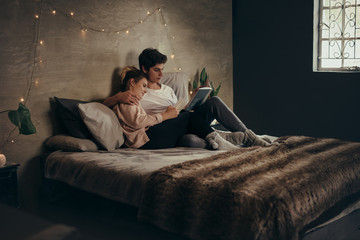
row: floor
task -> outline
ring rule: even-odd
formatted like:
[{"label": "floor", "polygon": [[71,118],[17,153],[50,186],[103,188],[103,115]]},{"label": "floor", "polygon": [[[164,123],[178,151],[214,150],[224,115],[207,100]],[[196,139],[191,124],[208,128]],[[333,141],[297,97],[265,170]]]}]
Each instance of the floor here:
[{"label": "floor", "polygon": [[[128,240],[187,240],[187,238],[164,231],[154,226],[144,223],[138,222],[136,217],[137,213],[137,209],[133,207],[106,199],[93,194],[60,185],[60,187],[66,187],[58,191],[49,191],[49,188],[46,192],[61,192],[61,194],[43,196],[43,200],[39,211],[36,215],[47,223],[58,224],[64,224],[68,226],[75,227],[83,237],[79,239],[94,240],[98,239],[105,240],[116,240],[114,239]],[[360,239],[360,208],[346,217],[335,222],[314,232],[310,232],[303,237],[303,240],[316,240],[320,239],[335,240],[356,240]],[[14,217],[16,221],[21,217]]]},{"label": "floor", "polygon": [[[147,224],[137,222],[136,217],[136,209],[125,205],[119,205],[109,201],[94,201],[94,199],[90,199],[89,203],[80,205],[65,203],[60,204],[43,206],[41,213],[41,218],[56,223],[60,223],[76,227],[83,236],[88,240],[94,240],[98,239],[105,240],[116,240],[114,239],[128,240],[186,240],[186,238],[169,233]],[[360,239],[360,210],[354,212],[345,218],[340,220],[335,224],[331,224],[314,232],[308,233],[302,240],[320,240],[324,239],[331,240],[356,240]]]},{"label": "floor", "polygon": [[343,218],[338,220],[335,222],[330,224],[325,227],[321,228],[316,231],[308,233],[302,240],[320,240],[324,239],[329,240],[360,240],[360,210],[358,209],[347,216]]},{"label": "floor", "polygon": [[139,223],[136,218],[137,210],[136,208],[101,198],[97,196],[83,192],[76,192],[68,194],[72,197],[66,196],[51,202],[43,203],[40,210],[39,215],[42,219],[45,219],[54,223],[60,223],[76,227],[82,235],[91,237],[91,239],[112,240],[118,239],[125,240],[185,240],[186,238],[164,231],[154,226],[144,223]]}]

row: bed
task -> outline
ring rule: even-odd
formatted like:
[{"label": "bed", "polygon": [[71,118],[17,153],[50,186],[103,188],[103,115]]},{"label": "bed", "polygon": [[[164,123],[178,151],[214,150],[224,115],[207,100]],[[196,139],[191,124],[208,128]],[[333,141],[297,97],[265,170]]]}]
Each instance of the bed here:
[{"label": "bed", "polygon": [[[334,223],[359,209],[360,205],[360,143],[327,138],[316,138],[305,136],[288,136],[273,138],[274,144],[269,147],[252,147],[229,151],[213,151],[201,148],[190,148],[182,147],[158,150],[141,150],[121,148],[104,143],[100,144],[101,138],[91,131],[92,139],[57,134],[44,143],[55,151],[48,155],[44,163],[44,178],[60,181],[73,187],[93,193],[115,201],[133,206],[138,209],[138,219],[155,225],[162,229],[193,239],[299,239],[308,237],[316,231]],[[179,73],[164,75],[164,81],[175,89],[178,96],[187,93],[187,76]]]}]

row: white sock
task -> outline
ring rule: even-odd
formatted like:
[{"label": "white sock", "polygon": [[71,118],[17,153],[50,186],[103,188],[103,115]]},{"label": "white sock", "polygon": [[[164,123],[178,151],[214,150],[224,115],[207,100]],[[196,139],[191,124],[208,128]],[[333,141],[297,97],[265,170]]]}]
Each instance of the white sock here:
[{"label": "white sock", "polygon": [[207,140],[213,149],[224,150],[230,150],[237,149],[239,148],[223,138],[216,132],[214,131],[206,136],[205,139],[206,140]]},{"label": "white sock", "polygon": [[220,136],[231,143],[235,145],[243,145],[244,136],[244,132],[233,132],[227,131],[215,130]]},{"label": "white sock", "polygon": [[270,146],[271,144],[264,140],[258,137],[252,130],[248,129],[243,133],[245,134],[244,141],[244,145],[249,147],[252,146]]}]

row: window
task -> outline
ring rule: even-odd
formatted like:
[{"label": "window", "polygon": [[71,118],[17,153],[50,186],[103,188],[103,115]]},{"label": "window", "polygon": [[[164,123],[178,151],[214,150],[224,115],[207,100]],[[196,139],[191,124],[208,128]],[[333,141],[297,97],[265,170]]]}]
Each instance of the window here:
[{"label": "window", "polygon": [[360,0],[315,0],[314,5],[314,58],[313,71],[360,71]]}]

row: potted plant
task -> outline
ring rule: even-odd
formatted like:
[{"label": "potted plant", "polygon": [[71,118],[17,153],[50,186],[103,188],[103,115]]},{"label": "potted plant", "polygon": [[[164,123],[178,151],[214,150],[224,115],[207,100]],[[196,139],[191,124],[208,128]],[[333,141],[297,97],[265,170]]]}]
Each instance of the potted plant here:
[{"label": "potted plant", "polygon": [[215,90],[215,86],[214,88],[212,81],[209,82],[209,78],[204,66],[201,72],[200,77],[199,79],[194,79],[192,86],[190,91],[193,92],[195,92],[196,89],[202,87],[208,87],[210,86],[213,90],[210,95],[210,97],[217,96],[221,87],[221,82],[219,85]]}]

